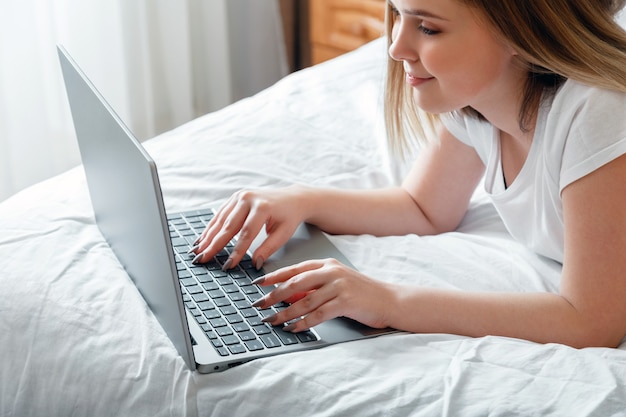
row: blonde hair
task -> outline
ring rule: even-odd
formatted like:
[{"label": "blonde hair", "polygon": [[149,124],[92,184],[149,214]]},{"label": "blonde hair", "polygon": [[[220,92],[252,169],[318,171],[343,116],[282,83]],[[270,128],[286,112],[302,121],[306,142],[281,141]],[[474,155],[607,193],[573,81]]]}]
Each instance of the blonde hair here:
[{"label": "blonde hair", "polygon": [[[474,9],[479,17],[488,23],[498,37],[502,38],[517,51],[521,63],[529,69],[518,121],[521,129],[526,130],[543,93],[547,91],[555,91],[568,78],[597,87],[626,92],[626,32],[615,20],[615,15],[626,6],[626,0],[457,0]],[[411,141],[422,143],[430,139],[438,124],[439,116],[426,113],[417,108],[412,97],[412,88],[405,83],[402,63],[389,58],[385,94],[385,117],[387,134],[394,152],[401,155]],[[392,43],[393,13],[389,5],[386,16],[387,36],[389,47]],[[465,113],[481,119],[481,114],[470,108],[460,109]]]}]

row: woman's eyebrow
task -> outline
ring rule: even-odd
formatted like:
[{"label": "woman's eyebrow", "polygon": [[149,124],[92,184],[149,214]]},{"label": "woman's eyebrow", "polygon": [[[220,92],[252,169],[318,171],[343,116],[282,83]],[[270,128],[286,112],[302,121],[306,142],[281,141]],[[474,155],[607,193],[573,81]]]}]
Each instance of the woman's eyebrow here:
[{"label": "woman's eyebrow", "polygon": [[387,1],[394,9],[399,10],[404,14],[411,16],[423,17],[428,18],[436,19],[445,21],[449,20],[445,18],[425,10],[417,9],[403,9],[401,10],[396,7],[391,0]]}]

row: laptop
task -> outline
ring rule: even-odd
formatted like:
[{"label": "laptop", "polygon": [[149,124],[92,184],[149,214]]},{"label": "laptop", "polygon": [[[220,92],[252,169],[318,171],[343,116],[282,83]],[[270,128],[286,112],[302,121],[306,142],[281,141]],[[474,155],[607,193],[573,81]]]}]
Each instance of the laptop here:
[{"label": "laptop", "polygon": [[191,369],[204,373],[222,371],[254,359],[316,348],[391,333],[393,329],[374,329],[346,318],[337,318],[318,325],[308,331],[295,334],[267,324],[262,319],[289,305],[282,303],[270,309],[261,310],[250,305],[272,289],[251,284],[254,279],[278,268],[305,260],[332,257],[354,268],[346,258],[318,228],[307,224],[300,225],[289,242],[268,260],[260,272],[254,268],[248,253],[238,267],[223,272],[221,267],[233,242],[207,264],[194,265],[188,252],[193,242],[213,215],[212,209],[193,210],[182,213],[166,213],[155,162],[100,94],[64,48],[59,45],[58,53],[90,195],[98,227],[177,350]]}]

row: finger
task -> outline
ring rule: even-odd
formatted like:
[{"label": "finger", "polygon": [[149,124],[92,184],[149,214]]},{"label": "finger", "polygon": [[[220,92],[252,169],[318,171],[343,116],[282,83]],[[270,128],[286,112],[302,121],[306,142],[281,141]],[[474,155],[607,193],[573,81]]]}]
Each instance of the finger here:
[{"label": "finger", "polygon": [[237,207],[238,204],[231,209],[229,213],[225,214],[222,218],[217,220],[214,224],[210,224],[201,242],[197,246],[194,251],[197,255],[192,262],[200,263],[206,262],[211,259],[230,242],[239,231],[244,223],[248,215],[248,211],[244,208]]},{"label": "finger", "polygon": [[260,269],[265,261],[268,259],[290,239],[294,232],[296,227],[283,224],[266,233],[267,237],[257,248],[252,255],[253,260],[256,268]]},{"label": "finger", "polygon": [[327,279],[324,273],[320,271],[323,264],[321,261],[308,261],[296,265],[280,269],[257,280],[254,283],[266,286],[278,284],[276,288],[253,304],[256,307],[266,308],[293,297],[297,294],[307,293],[319,289]]},{"label": "finger", "polygon": [[296,276],[308,271],[315,270],[324,267],[324,260],[308,260],[281,268],[273,272],[269,273],[255,281],[255,284],[266,286],[273,285],[285,282]]},{"label": "finger", "polygon": [[340,316],[342,307],[337,297],[328,300],[307,314],[298,316],[302,318],[291,323],[283,328],[284,330],[296,333],[307,330],[324,322]]},{"label": "finger", "polygon": [[225,219],[229,216],[236,204],[236,199],[232,195],[220,208],[209,222],[194,244],[194,253],[203,250],[206,246],[214,237],[217,232],[221,229]]},{"label": "finger", "polygon": [[323,288],[316,291],[312,291],[302,299],[289,307],[263,320],[270,323],[273,325],[277,325],[299,319],[317,309],[324,304],[330,301],[335,296],[327,289]]}]

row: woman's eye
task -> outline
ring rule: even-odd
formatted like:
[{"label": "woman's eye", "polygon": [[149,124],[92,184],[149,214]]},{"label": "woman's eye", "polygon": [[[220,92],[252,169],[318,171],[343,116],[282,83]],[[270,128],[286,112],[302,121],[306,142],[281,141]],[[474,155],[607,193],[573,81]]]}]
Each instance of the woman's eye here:
[{"label": "woman's eye", "polygon": [[440,33],[440,31],[428,28],[422,25],[421,25],[417,28],[425,34],[429,36],[435,35],[439,33]]}]

